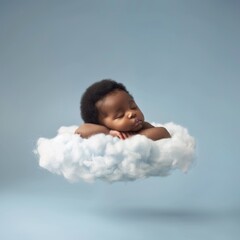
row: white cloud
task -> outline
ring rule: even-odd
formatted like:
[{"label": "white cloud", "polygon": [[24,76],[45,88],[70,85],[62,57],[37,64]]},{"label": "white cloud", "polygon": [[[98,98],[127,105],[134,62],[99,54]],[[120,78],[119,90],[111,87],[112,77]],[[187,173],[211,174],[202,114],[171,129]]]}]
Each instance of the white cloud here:
[{"label": "white cloud", "polygon": [[39,165],[53,173],[62,175],[70,181],[77,181],[81,179],[85,181],[90,182],[99,179],[111,182],[118,181],[129,181],[152,176],[166,176],[170,174],[172,170],[179,169],[185,172],[189,169],[194,159],[195,153],[195,143],[194,138],[189,135],[187,129],[173,123],[155,124],[157,126],[164,126],[171,134],[172,138],[153,141],[141,135],[136,135],[125,140],[121,140],[115,137],[109,135],[99,134],[88,139],[84,139],[73,133],[78,126],[62,127],[58,130],[57,136],[51,139],[44,138],[40,138],[37,143],[37,147],[35,151],[39,158]]}]

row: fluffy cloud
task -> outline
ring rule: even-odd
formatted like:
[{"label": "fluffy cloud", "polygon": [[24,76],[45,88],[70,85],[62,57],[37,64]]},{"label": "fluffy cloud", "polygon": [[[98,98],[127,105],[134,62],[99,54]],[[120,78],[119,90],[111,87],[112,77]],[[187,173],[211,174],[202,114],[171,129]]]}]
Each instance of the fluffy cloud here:
[{"label": "fluffy cloud", "polygon": [[70,181],[77,181],[81,179],[85,181],[90,182],[99,179],[111,182],[120,181],[129,181],[152,176],[166,176],[170,174],[172,170],[179,169],[185,172],[189,169],[194,159],[195,147],[195,142],[193,137],[189,135],[187,129],[179,125],[171,123],[165,124],[155,124],[155,126],[164,126],[171,134],[172,138],[153,141],[141,135],[136,135],[125,140],[121,140],[110,135],[98,134],[87,139],[84,139],[73,133],[78,126],[61,127],[58,131],[58,135],[51,139],[43,138],[38,139],[37,146],[35,152],[38,156],[40,166],[52,172],[63,176]]}]

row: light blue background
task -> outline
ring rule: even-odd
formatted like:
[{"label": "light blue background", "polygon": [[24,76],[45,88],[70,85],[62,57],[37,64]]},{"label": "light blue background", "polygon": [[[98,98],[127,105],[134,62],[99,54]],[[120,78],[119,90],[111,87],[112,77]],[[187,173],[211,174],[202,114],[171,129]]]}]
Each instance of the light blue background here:
[{"label": "light blue background", "polygon": [[[103,239],[219,239],[240,239],[240,149],[239,145],[240,99],[240,2],[236,0],[205,0],[201,1],[179,0],[142,0],[44,1],[14,1],[0,1],[0,137],[0,239],[7,240],[18,239],[60,239],[82,240]],[[80,124],[79,107],[80,96],[88,85],[104,78],[111,78],[124,83],[133,95],[145,114],[146,120],[164,123],[171,121],[186,126],[197,141],[197,162],[187,175],[177,172],[166,178],[151,178],[128,183],[119,183],[111,184],[100,182],[89,184],[82,182],[70,184],[62,177],[51,174],[38,166],[38,161],[32,152],[39,137],[54,137],[59,126]]]}]

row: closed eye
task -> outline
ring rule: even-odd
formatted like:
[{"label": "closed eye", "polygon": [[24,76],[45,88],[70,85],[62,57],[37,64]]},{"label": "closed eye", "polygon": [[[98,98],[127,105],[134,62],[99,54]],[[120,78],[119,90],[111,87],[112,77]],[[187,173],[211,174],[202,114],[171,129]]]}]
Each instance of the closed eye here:
[{"label": "closed eye", "polygon": [[123,117],[125,115],[121,113],[122,114],[118,114],[113,118],[115,119],[119,119]]}]

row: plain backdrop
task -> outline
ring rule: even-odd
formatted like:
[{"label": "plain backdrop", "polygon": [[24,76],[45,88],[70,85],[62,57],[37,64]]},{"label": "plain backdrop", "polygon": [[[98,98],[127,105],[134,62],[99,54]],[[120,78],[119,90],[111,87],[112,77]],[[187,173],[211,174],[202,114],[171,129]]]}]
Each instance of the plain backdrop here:
[{"label": "plain backdrop", "polygon": [[[193,0],[70,0],[31,1],[1,0],[0,5],[0,193],[0,238],[4,240],[21,239],[78,239],[82,240],[101,239],[240,239],[240,173],[239,127],[240,117],[239,105],[240,101],[240,2],[236,0]],[[172,121],[186,127],[195,138],[197,143],[197,160],[189,173],[174,172],[171,176],[164,178],[152,178],[130,182],[109,184],[104,182],[97,182],[92,184],[81,182],[70,184],[61,176],[54,175],[39,167],[38,160],[33,151],[39,137],[54,137],[59,126],[77,125],[82,123],[79,111],[79,102],[82,93],[90,84],[104,78],[111,78],[125,84],[150,122],[164,123]]]}]

